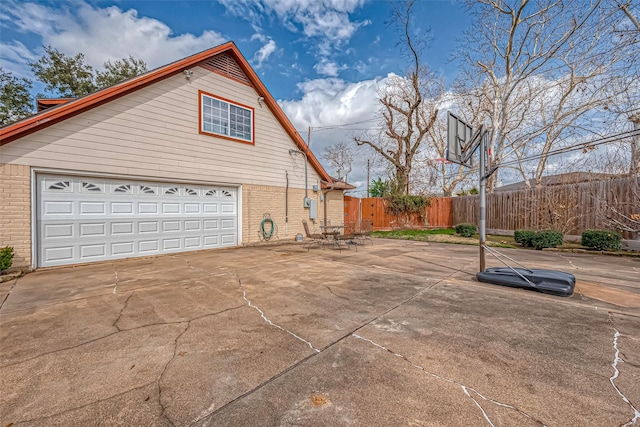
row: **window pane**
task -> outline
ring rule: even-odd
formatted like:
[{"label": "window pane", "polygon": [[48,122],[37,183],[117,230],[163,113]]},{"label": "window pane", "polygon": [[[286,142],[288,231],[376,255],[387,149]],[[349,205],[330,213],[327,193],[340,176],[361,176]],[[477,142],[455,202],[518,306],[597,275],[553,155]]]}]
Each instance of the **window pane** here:
[{"label": "window pane", "polygon": [[252,140],[252,113],[250,110],[204,95],[202,97],[202,131],[210,132],[250,141]]},{"label": "window pane", "polygon": [[239,138],[250,141],[251,139],[251,111],[234,105],[230,105],[230,113],[231,131],[230,136]]}]

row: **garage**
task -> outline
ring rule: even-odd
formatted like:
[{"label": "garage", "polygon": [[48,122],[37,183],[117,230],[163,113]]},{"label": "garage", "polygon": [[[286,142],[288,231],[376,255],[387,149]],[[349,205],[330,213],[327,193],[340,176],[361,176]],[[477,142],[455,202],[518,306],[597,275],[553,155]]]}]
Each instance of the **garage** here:
[{"label": "garage", "polygon": [[175,183],[46,174],[38,174],[36,178],[37,184],[37,227],[37,266],[44,267],[63,265],[231,246],[238,245],[238,188]]}]

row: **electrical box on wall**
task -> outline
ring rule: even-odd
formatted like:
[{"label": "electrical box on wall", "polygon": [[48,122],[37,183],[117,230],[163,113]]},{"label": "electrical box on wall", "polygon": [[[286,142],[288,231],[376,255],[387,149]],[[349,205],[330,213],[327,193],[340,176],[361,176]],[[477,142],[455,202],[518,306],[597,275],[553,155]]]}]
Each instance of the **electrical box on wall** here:
[{"label": "electrical box on wall", "polygon": [[319,187],[318,185],[314,185],[313,184],[312,189],[314,192],[318,192],[319,191]]},{"label": "electrical box on wall", "polygon": [[314,199],[308,199],[310,200],[309,211],[309,217],[311,220],[315,220],[317,217],[316,200]]},{"label": "electrical box on wall", "polygon": [[305,208],[309,208],[311,204],[312,199],[307,197],[306,196],[303,200],[303,207]]}]

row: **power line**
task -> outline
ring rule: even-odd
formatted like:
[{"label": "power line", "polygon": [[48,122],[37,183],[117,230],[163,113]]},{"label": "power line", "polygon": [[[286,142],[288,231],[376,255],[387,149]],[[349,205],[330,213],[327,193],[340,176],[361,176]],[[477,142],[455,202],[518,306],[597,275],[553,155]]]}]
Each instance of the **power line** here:
[{"label": "power line", "polygon": [[[340,124],[313,127],[312,125],[306,130],[319,131],[337,129],[349,126],[360,124],[368,123],[377,121],[379,119],[373,118],[356,122]],[[298,129],[297,128],[298,132],[305,132]],[[358,129],[352,129],[355,130],[360,130]],[[366,130],[368,129],[363,129]]]},{"label": "power line", "polygon": [[[497,166],[500,167],[515,165],[534,160],[538,160],[543,157],[549,157],[561,154],[564,154],[576,151],[582,151],[597,147],[602,145],[615,143],[634,136],[640,136],[640,129],[635,129],[614,134],[599,138],[586,142],[577,143],[569,146],[552,150],[545,154],[543,153],[534,154],[518,159],[510,160],[502,162]],[[457,171],[454,173],[448,173],[443,176],[444,179],[449,179],[457,177],[458,173]],[[470,172],[477,171],[479,167],[475,166],[471,168]]]}]

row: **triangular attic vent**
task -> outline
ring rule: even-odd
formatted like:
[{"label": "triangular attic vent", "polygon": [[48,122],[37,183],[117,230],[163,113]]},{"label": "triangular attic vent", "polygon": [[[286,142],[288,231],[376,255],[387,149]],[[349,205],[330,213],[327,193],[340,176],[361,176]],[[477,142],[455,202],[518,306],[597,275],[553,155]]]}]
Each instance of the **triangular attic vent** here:
[{"label": "triangular attic vent", "polygon": [[249,80],[233,57],[229,53],[223,52],[198,64],[202,67],[212,71],[217,72],[250,85],[250,80]]}]

